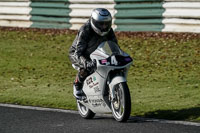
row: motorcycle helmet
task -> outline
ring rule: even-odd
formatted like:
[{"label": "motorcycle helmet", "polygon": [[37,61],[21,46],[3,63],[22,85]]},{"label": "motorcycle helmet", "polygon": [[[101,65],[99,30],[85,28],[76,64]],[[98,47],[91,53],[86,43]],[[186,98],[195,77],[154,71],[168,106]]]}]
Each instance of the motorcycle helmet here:
[{"label": "motorcycle helmet", "polygon": [[103,8],[97,8],[93,10],[91,16],[91,20],[90,18],[91,25],[93,29],[98,35],[103,36],[105,35],[110,31],[112,23],[112,17],[110,13],[107,9]]}]

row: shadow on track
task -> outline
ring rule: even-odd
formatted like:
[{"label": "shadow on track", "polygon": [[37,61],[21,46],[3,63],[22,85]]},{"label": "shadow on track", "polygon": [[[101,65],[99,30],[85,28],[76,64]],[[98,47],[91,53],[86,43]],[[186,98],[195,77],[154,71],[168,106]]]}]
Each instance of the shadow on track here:
[{"label": "shadow on track", "polygon": [[150,118],[164,119],[173,120],[190,120],[191,118],[194,119],[199,119],[200,121],[200,107],[196,107],[192,108],[188,108],[179,110],[159,110],[151,112],[146,113],[143,117]]}]

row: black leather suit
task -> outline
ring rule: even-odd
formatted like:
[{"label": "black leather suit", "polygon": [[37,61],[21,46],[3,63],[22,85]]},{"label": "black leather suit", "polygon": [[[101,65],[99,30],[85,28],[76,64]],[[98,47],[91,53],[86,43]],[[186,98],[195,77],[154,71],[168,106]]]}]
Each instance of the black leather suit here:
[{"label": "black leather suit", "polygon": [[[108,34],[104,35],[106,36],[101,36],[96,33],[92,28],[90,22],[90,20],[88,20],[80,29],[72,45],[69,50],[69,57],[73,65],[75,65],[79,70],[79,74],[77,75],[80,75],[80,69],[86,69],[83,62],[80,58],[81,56],[85,58],[85,60],[90,60],[90,54],[94,51],[95,51],[99,44],[101,44],[101,42],[106,41],[108,40],[113,41],[117,43],[117,41],[116,37],[112,28],[111,29]],[[84,73],[83,80],[88,76],[87,74],[85,75]]]}]

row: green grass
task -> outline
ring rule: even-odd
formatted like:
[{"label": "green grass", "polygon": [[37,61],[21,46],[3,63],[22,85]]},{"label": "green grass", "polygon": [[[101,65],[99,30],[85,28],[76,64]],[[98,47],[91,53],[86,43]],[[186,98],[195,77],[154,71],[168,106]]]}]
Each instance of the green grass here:
[{"label": "green grass", "polygon": [[[118,36],[120,47],[134,58],[134,63],[129,72],[128,79],[128,84],[131,92],[132,104],[132,116],[138,116],[168,119],[194,121],[200,122],[200,41],[198,38],[184,39],[178,39],[175,37],[164,38],[166,37]],[[57,108],[72,109],[76,110],[76,103],[72,93],[72,85],[76,72],[71,66],[68,57],[68,50],[72,43],[75,37],[74,33],[65,32],[59,33],[55,33],[31,30],[1,30],[0,31],[0,103],[10,103],[15,104],[39,106]]]},{"label": "green grass", "polygon": [[68,59],[68,49],[70,44],[73,40],[74,35],[44,35],[43,33],[25,32],[18,32],[14,31],[9,32],[1,31],[0,42],[0,63],[0,102],[7,103],[14,103],[18,104],[39,106],[54,107],[66,108],[71,109],[76,109],[75,101],[72,95],[72,90],[71,88],[72,84],[72,80],[75,75],[75,71],[71,67],[71,65]]}]

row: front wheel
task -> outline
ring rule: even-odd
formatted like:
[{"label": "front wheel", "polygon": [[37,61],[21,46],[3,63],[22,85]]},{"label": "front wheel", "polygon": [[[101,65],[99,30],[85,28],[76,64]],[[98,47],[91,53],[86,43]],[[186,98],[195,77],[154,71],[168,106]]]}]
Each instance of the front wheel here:
[{"label": "front wheel", "polygon": [[83,118],[88,119],[92,119],[95,115],[95,113],[94,113],[89,109],[77,100],[77,106],[79,113]]},{"label": "front wheel", "polygon": [[114,91],[113,89],[114,96],[113,100],[111,102],[111,107],[113,115],[116,120],[120,122],[124,122],[127,121],[130,116],[131,108],[131,101],[129,89],[126,82],[121,82],[123,83],[120,83],[116,85],[115,86]]}]

